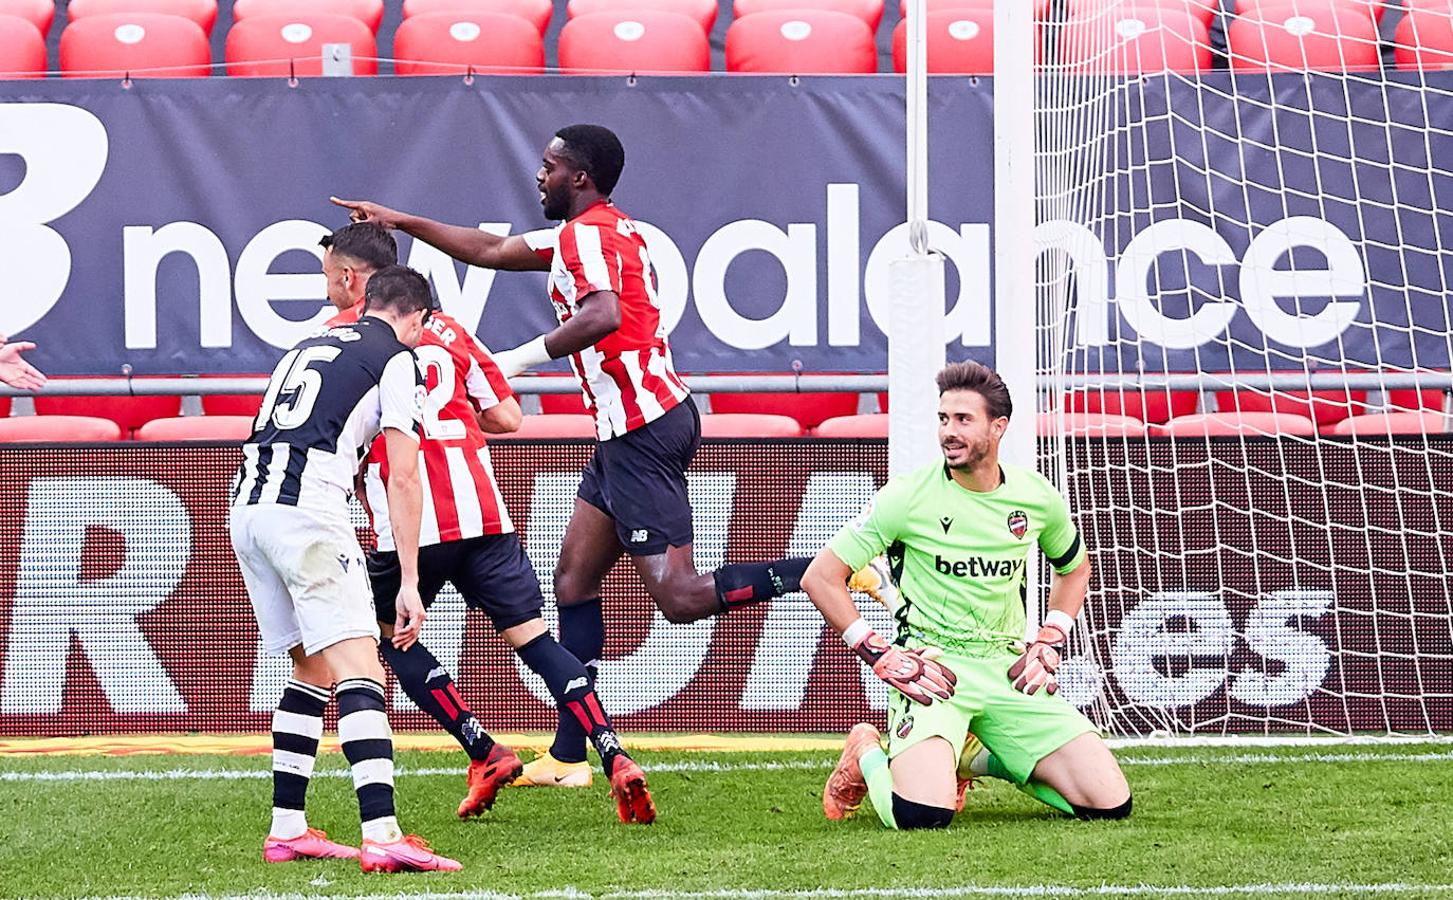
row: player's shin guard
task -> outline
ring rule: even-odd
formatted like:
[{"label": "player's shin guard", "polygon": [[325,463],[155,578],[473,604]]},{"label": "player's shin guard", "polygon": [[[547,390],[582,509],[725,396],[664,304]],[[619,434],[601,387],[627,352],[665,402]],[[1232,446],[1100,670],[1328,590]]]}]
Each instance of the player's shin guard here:
[{"label": "player's shin guard", "polygon": [[[559,643],[585,667],[592,691],[599,661],[603,652],[604,640],[604,623],[601,599],[596,597],[578,604],[559,607]],[[558,709],[559,715],[556,736],[549,752],[557,760],[563,762],[583,762],[586,758],[586,739],[588,733],[562,703]]]},{"label": "player's shin guard", "polygon": [[747,563],[726,565],[713,572],[716,596],[723,613],[738,607],[765,601],[801,590],[800,580],[810,562],[811,558],[790,558],[768,563]]},{"label": "player's shin guard", "polygon": [[289,679],[272,719],[273,759],[273,792],[271,837],[286,839],[301,837],[306,831],[305,802],[307,788],[313,772],[320,738],[323,730],[323,714],[330,696],[329,689]]},{"label": "player's shin guard", "polygon": [[364,839],[384,843],[397,842],[403,838],[395,816],[393,748],[390,728],[385,709],[385,696],[383,686],[369,678],[354,678],[341,681],[337,687],[339,713],[338,732],[343,751],[350,764],[359,804]]},{"label": "player's shin guard", "polygon": [[522,661],[544,680],[559,709],[568,711],[586,732],[600,756],[606,776],[611,777],[617,760],[625,755],[621,744],[593,689],[592,680],[581,662],[547,633],[536,638],[517,650]]},{"label": "player's shin guard", "polygon": [[416,642],[405,652],[384,641],[379,644],[384,658],[393,671],[406,694],[418,707],[426,712],[454,737],[472,760],[485,760],[495,744],[460,695],[449,672],[423,644]]}]

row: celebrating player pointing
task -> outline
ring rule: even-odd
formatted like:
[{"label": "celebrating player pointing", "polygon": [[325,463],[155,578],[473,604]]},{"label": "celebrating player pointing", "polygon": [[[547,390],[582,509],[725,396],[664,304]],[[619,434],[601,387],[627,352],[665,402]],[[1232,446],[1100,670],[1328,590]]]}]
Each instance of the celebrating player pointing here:
[{"label": "celebrating player pointing", "polygon": [[[828,622],[898,691],[891,695],[887,752],[872,724],[855,725],[823,793],[824,810],[831,820],[853,815],[867,794],[885,826],[902,829],[947,826],[969,780],[981,774],[1006,779],[1048,805],[1083,818],[1122,818],[1131,812],[1130,790],[1113,756],[1090,721],[1055,693],[1058,663],[1087,591],[1091,568],[1063,498],[1038,472],[999,462],[998,448],[1012,411],[1008,390],[995,372],[975,362],[952,364],[939,373],[939,438],[945,460],[888,481],[859,520],[843,529],[813,561],[801,583]],[[877,637],[859,616],[845,585],[850,576],[886,550],[897,593],[893,611],[900,628],[893,647]],[[1024,647],[1026,570],[1030,549],[1037,544],[1055,571],[1045,623]],[[936,690],[935,667],[941,663],[958,677],[952,698]],[[924,648],[943,648],[944,654],[934,661]]]}]

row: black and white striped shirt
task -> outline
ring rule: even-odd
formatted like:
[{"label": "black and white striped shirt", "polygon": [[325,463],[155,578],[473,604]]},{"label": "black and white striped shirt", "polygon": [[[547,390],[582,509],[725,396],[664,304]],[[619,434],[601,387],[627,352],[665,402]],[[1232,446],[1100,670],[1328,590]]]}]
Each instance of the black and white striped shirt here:
[{"label": "black and white striped shirt", "polygon": [[357,323],[336,327],[302,341],[282,358],[272,375],[250,439],[243,447],[244,459],[234,484],[233,505],[281,504],[336,512],[345,508],[358,468],[372,442],[384,428],[393,428],[417,437],[425,393],[415,354],[398,340],[392,326],[380,319],[366,316]]}]

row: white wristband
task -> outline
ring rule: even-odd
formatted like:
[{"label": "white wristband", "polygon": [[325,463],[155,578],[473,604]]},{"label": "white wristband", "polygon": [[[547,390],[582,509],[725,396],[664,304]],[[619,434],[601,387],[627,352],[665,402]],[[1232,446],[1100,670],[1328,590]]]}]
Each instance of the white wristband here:
[{"label": "white wristband", "polygon": [[850,624],[842,633],[842,639],[847,646],[851,648],[856,647],[872,630],[871,626],[867,623],[865,619],[860,617]]},{"label": "white wristband", "polygon": [[514,349],[510,352],[517,355],[518,360],[524,369],[550,362],[552,358],[545,346],[546,335],[541,334],[531,341]]},{"label": "white wristband", "polygon": [[1065,612],[1057,609],[1050,609],[1044,619],[1043,624],[1047,626],[1053,626],[1059,629],[1068,637],[1074,627],[1075,619]]}]

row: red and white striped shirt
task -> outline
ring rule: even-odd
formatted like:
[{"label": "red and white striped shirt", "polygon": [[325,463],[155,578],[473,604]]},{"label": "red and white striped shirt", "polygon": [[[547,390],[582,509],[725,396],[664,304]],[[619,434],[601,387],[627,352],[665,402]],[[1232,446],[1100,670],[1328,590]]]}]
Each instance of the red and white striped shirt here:
[{"label": "red and white striped shirt", "polygon": [[[475,415],[513,396],[507,382],[489,354],[458,321],[437,311],[432,317],[415,352],[425,376],[426,395],[419,463],[423,500],[419,546],[512,532],[514,528],[495,480],[484,434]],[[370,450],[365,469],[365,488],[379,549],[390,552],[395,546],[387,511],[387,454],[381,438]],[[329,319],[330,326],[359,318],[359,306]]]},{"label": "red and white striped shirt", "polygon": [[655,278],[645,243],[633,221],[604,199],[555,229],[525,233],[526,243],[543,259],[550,260],[549,295],[559,321],[563,324],[577,312],[579,302],[596,291],[613,291],[620,299],[621,327],[594,345],[571,356],[571,364],[581,383],[587,408],[595,418],[598,439],[605,440],[629,432],[659,418],[687,397],[689,390],[675,372],[660,311]]}]

